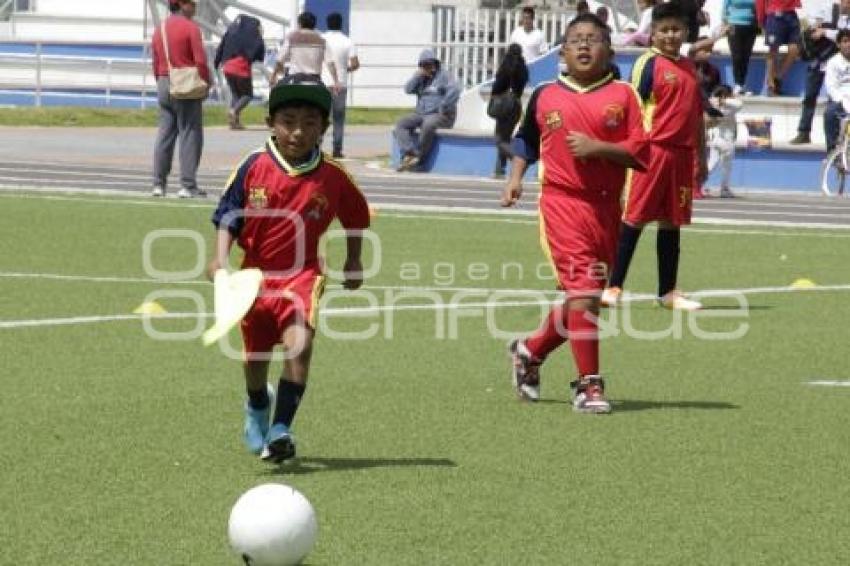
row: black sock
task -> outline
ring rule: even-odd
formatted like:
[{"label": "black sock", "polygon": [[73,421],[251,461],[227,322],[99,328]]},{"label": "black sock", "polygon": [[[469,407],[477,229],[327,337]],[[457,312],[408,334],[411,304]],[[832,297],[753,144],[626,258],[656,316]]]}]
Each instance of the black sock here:
[{"label": "black sock", "polygon": [[265,384],[263,384],[262,388],[256,391],[246,388],[247,394],[249,398],[249,404],[253,409],[260,410],[266,409],[270,405],[270,400],[268,394],[268,390]]},{"label": "black sock", "polygon": [[657,243],[658,277],[659,283],[658,292],[658,296],[662,297],[669,292],[676,289],[679,258],[680,254],[680,229],[659,229],[657,236]]},{"label": "black sock", "polygon": [[290,427],[305,391],[307,385],[302,385],[282,379],[280,379],[277,393],[276,408],[273,420],[275,424],[282,423],[288,428]]},{"label": "black sock", "polygon": [[609,281],[609,286],[622,288],[633,256],[643,228],[631,226],[622,222],[618,246],[617,255]]}]

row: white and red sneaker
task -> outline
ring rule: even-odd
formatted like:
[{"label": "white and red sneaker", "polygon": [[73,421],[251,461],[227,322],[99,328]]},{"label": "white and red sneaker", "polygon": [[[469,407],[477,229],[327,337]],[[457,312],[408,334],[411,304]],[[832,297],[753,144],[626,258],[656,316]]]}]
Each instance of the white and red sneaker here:
[{"label": "white and red sneaker", "polygon": [[600,414],[606,414],[610,413],[612,409],[604,394],[604,381],[602,377],[598,375],[585,375],[570,384],[574,391],[573,404],[574,411],[583,413]]},{"label": "white and red sneaker", "polygon": [[515,340],[509,344],[509,351],[512,361],[512,382],[517,395],[520,400],[535,402],[539,400],[540,396],[540,391],[539,368],[543,361],[535,359],[528,350],[523,341]]}]

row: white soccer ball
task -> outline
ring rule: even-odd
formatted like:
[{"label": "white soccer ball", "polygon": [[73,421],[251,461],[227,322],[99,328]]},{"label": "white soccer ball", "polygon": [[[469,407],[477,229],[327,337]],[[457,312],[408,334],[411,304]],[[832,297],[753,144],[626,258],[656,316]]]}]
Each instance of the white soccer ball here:
[{"label": "white soccer ball", "polygon": [[229,519],[228,534],[231,547],[251,566],[289,566],[299,564],[315,545],[318,528],[315,512],[311,504],[300,492],[289,486],[281,484],[263,484],[248,490],[237,501],[233,507]]}]

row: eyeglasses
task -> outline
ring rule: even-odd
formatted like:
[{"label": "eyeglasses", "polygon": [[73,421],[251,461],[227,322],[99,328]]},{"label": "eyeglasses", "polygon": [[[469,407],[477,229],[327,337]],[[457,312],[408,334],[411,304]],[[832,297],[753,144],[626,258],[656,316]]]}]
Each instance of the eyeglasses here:
[{"label": "eyeglasses", "polygon": [[565,41],[565,45],[570,48],[576,48],[585,45],[589,47],[593,47],[601,44],[606,43],[606,39],[602,37],[598,36],[589,36],[581,38],[572,38]]}]

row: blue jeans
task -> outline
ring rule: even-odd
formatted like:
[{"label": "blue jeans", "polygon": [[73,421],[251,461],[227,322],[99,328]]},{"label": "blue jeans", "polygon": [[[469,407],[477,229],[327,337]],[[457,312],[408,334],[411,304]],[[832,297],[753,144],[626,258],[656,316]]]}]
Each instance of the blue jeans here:
[{"label": "blue jeans", "polygon": [[826,137],[827,151],[831,151],[836,146],[839,136],[841,119],[848,116],[841,103],[828,100],[824,115],[824,129]]},{"label": "blue jeans", "polygon": [[817,99],[823,84],[825,72],[820,69],[820,63],[814,60],[807,70],[804,97],[802,103],[802,111],[797,130],[802,133],[810,133],[816,109]]}]

